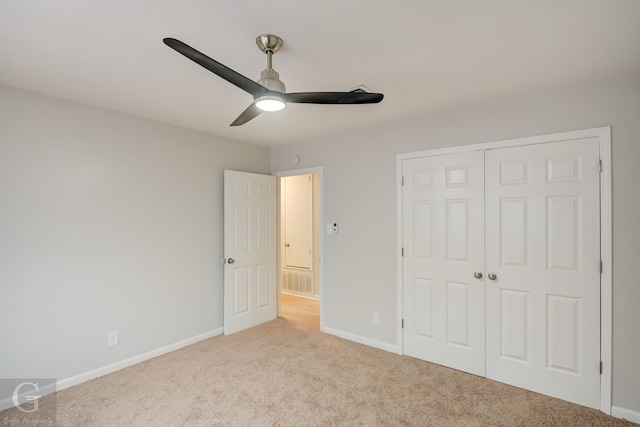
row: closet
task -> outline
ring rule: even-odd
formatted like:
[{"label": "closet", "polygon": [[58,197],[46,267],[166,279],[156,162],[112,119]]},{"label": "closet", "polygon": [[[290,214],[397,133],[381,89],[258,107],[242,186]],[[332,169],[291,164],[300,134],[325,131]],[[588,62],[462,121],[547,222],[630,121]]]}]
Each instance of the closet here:
[{"label": "closet", "polygon": [[597,132],[576,132],[544,138],[481,145],[451,152],[440,150],[399,158],[401,172],[402,286],[403,350],[404,354],[594,408],[601,408],[601,231],[600,178],[601,138]]}]

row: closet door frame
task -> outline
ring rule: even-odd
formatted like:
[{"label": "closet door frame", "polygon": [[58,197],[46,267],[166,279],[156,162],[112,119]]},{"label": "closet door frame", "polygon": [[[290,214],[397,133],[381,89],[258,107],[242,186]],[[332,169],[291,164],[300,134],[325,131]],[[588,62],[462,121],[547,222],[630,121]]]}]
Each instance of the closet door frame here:
[{"label": "closet door frame", "polygon": [[601,309],[600,330],[600,354],[602,365],[600,388],[600,411],[611,415],[612,351],[612,195],[611,180],[612,176],[611,159],[611,126],[580,130],[474,144],[399,154],[396,159],[397,231],[397,308],[398,315],[397,328],[397,347],[404,353],[402,324],[403,320],[403,280],[402,239],[403,235],[402,184],[402,162],[408,159],[473,151],[549,143],[586,138],[598,138],[599,142],[601,166],[600,183],[600,243],[602,266],[600,304]]}]

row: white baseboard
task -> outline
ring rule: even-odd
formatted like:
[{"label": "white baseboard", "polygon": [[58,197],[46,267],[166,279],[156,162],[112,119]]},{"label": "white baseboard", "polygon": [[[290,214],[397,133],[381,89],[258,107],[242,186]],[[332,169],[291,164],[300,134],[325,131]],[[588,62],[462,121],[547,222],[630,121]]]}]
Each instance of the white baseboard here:
[{"label": "white baseboard", "polygon": [[327,327],[322,327],[321,331],[330,335],[332,335],[348,340],[352,341],[372,347],[387,351],[393,353],[402,354],[400,348],[396,345],[386,343],[343,331]]},{"label": "white baseboard", "polygon": [[284,294],[296,297],[312,300],[316,301],[320,301],[320,297],[318,296],[312,296],[294,292],[282,290],[281,293]]},{"label": "white baseboard", "polygon": [[[74,386],[85,382],[117,371],[122,369],[181,348],[218,335],[223,334],[224,328],[219,328],[148,352],[147,352],[100,368],[58,381],[55,386],[43,387],[38,388],[38,394],[42,396]],[[0,400],[0,411],[15,406],[13,402],[13,397]],[[30,390],[31,394],[34,390]]]},{"label": "white baseboard", "polygon": [[640,412],[627,409],[614,406],[611,406],[611,415],[614,417],[628,420],[629,421],[640,424]]}]

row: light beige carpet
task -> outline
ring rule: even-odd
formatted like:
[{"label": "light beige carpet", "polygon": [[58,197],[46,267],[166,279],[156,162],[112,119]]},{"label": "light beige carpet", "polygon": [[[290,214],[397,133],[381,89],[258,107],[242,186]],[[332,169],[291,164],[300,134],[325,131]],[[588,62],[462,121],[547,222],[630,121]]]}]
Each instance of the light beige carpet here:
[{"label": "light beige carpet", "polygon": [[[415,359],[386,352],[327,335],[284,319],[277,320],[228,337],[219,336],[56,393],[57,421],[60,426],[347,426],[628,426],[635,424],[607,416],[598,411],[551,398]],[[0,426],[16,420],[17,408],[0,412]],[[52,399],[45,397],[41,405],[44,414]]]}]

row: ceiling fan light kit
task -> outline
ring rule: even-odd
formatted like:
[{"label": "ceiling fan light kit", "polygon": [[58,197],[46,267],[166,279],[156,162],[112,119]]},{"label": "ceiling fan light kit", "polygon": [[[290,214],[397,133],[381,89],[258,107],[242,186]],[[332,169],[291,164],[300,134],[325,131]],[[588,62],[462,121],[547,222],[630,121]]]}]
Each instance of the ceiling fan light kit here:
[{"label": "ceiling fan light kit", "polygon": [[380,102],[383,98],[383,93],[370,93],[359,88],[348,92],[312,92],[286,93],[286,88],[284,84],[279,78],[279,73],[272,68],[272,56],[280,50],[284,42],[280,37],[270,34],[264,34],[257,37],[256,43],[260,50],[267,55],[267,68],[261,72],[260,79],[256,82],[242,75],[178,40],[171,38],[166,38],[162,41],[174,50],[243,90],[253,96],[254,101],[230,126],[236,126],[241,125],[253,119],[264,111],[269,112],[282,110],[287,103],[328,104],[368,104]]},{"label": "ceiling fan light kit", "polygon": [[286,105],[284,101],[279,97],[271,95],[265,95],[255,99],[255,103],[256,107],[263,111],[268,112],[272,112],[279,111],[285,108]]}]

